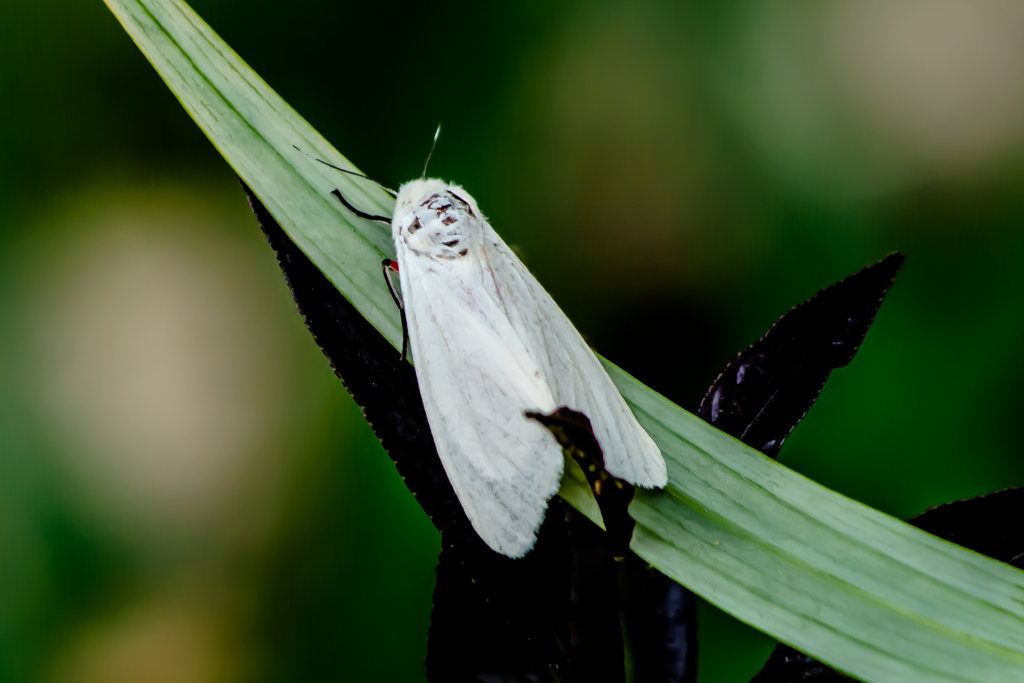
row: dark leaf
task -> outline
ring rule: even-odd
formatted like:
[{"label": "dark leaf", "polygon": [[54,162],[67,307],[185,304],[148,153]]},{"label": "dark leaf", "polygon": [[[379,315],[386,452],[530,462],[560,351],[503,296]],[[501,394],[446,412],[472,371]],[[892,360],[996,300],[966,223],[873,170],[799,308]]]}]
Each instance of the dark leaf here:
[{"label": "dark leaf", "polygon": [[973,498],[943,504],[929,509],[911,518],[908,522],[932,534],[998,560],[1024,568],[1024,487],[1016,487]]},{"label": "dark leaf", "polygon": [[567,510],[572,550],[571,641],[575,677],[580,680],[625,681],[624,650],[620,613],[627,599],[620,577],[635,523],[627,510],[635,492],[632,485],[609,474],[606,470],[602,452],[593,433],[589,419],[582,413],[563,407],[550,414],[526,413],[549,430],[566,453],[579,463],[597,500],[606,529],[602,529],[574,509]]},{"label": "dark leaf", "polygon": [[[904,259],[898,252],[821,291],[809,300],[794,307],[780,318],[762,338],[740,353],[720,373],[700,404],[697,416],[771,457],[775,457],[787,437],[814,403],[833,369],[848,364],[859,348]],[[831,669],[784,645],[779,645],[755,681],[848,680]]]},{"label": "dark leaf", "polygon": [[[827,288],[782,316],[762,338],[736,356],[719,375],[701,402],[698,413],[701,418],[771,457],[776,456],[785,440],[814,403],[833,369],[847,365],[857,352],[904,259],[901,254],[896,253]],[[799,681],[836,682],[853,680],[787,645],[779,644],[763,669],[752,681],[759,683],[786,683]]]},{"label": "dark leaf", "polygon": [[805,681],[810,681],[814,683],[852,683],[856,680],[846,676],[802,653],[784,644],[779,644],[774,650],[761,672],[751,679],[751,683],[799,683]]},{"label": "dark leaf", "polygon": [[634,554],[626,558],[628,564],[630,597],[627,615],[637,681],[644,683],[691,683],[696,681],[698,668],[697,613],[697,599],[693,593],[660,572],[653,569]]},{"label": "dark leaf", "polygon": [[700,418],[774,458],[785,439],[814,403],[832,370],[848,364],[855,355],[904,259],[897,253],[825,289],[783,315],[761,339],[739,354],[719,375],[701,402],[698,412]]},{"label": "dark leaf", "polygon": [[547,681],[568,680],[569,606],[571,556],[561,501],[554,499],[539,533],[536,547],[522,559],[512,560],[492,551],[484,545],[448,544],[444,536],[437,569],[426,665],[427,680],[440,682],[485,681]]},{"label": "dark leaf", "polygon": [[[571,556],[562,509],[543,525],[536,548],[523,560],[513,561],[490,550],[472,529],[439,460],[423,407],[413,367],[399,359],[399,353],[364,319],[291,240],[243,182],[251,208],[273,248],[300,313],[319,347],[356,401],[407,485],[442,535],[443,552],[439,560],[432,627],[428,639],[428,672],[434,681],[483,680],[530,681],[535,674],[552,681],[552,673],[565,666],[561,642],[568,641],[568,600]],[[499,678],[478,678],[484,674]],[[463,649],[472,642],[472,651]]]},{"label": "dark leaf", "polygon": [[581,513],[567,505],[567,517],[569,524],[573,560],[571,594],[571,650],[574,680],[620,683],[625,681],[625,651],[620,614],[620,602],[619,567],[612,554],[609,535]]}]

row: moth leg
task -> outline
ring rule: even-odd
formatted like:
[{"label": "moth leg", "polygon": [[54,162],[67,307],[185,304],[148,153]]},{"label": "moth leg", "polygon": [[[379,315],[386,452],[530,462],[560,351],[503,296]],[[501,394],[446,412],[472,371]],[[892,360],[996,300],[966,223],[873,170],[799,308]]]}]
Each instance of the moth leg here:
[{"label": "moth leg", "polygon": [[409,338],[405,313],[404,306],[398,295],[391,278],[391,273],[399,271],[397,262],[387,258],[382,261],[382,268],[387,285],[393,299],[400,311],[402,325],[403,339],[402,350],[400,360],[405,362],[407,355]]},{"label": "moth leg", "polygon": [[336,196],[347,209],[358,217],[365,219],[383,222],[390,225],[391,219],[387,217],[379,216],[360,211],[347,202],[338,189],[336,189],[331,192],[332,195]]}]

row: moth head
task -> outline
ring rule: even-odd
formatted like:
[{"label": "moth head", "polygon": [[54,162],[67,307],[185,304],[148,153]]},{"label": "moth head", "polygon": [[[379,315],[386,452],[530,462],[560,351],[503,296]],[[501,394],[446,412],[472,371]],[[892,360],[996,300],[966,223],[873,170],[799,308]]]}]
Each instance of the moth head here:
[{"label": "moth head", "polygon": [[405,184],[400,188],[392,221],[392,235],[396,243],[401,240],[413,250],[422,254],[447,260],[453,260],[466,256],[471,248],[481,240],[481,216],[474,200],[461,187],[436,179],[418,179]]}]

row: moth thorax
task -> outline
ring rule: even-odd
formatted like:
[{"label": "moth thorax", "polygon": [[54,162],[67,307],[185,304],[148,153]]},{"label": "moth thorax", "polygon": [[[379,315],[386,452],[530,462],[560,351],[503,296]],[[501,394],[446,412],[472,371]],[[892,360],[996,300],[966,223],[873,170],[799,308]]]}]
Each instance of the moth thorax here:
[{"label": "moth thorax", "polygon": [[408,215],[404,217],[399,227],[401,236],[413,250],[441,259],[452,260],[466,256],[473,244],[479,240],[480,226],[469,204],[449,190],[429,193],[413,202]]}]

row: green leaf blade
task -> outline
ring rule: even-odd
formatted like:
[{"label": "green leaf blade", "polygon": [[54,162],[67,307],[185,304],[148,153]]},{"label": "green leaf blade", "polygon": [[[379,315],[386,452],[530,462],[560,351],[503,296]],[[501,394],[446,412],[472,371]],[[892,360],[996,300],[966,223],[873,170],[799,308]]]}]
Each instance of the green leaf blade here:
[{"label": "green leaf blade", "polygon": [[[827,489],[782,466],[673,405],[608,362],[607,368],[643,425],[662,448],[669,466],[670,484],[666,492],[640,492],[631,510],[639,525],[633,549],[674,578],[741,619],[757,602],[797,615],[800,629],[773,631],[772,635],[791,644],[797,639],[832,640],[829,632],[841,632],[850,639],[812,655],[868,680],[1015,680],[1024,665],[1024,572],[939,539]],[[886,678],[887,665],[867,672],[866,661],[886,658],[894,667],[902,660],[917,665],[920,677]],[[689,562],[674,562],[664,546],[674,546]]]},{"label": "green leaf blade", "polygon": [[388,229],[350,215],[329,192],[338,187],[354,205],[387,215],[394,201],[378,186],[338,172],[305,156],[301,151],[345,169],[357,170],[262,80],[183,2],[119,2],[112,0],[106,3],[185,109],[237,173],[261,199],[289,235],[351,302],[393,343],[401,339],[400,319],[377,269],[366,269],[364,264],[395,256]]},{"label": "green leaf blade", "polygon": [[[632,548],[649,562],[729,613],[835,667],[867,681],[964,681],[982,683],[1024,680],[1024,572],[943,541],[831,491],[774,462],[667,401],[608,363],[613,380],[665,454],[671,478],[665,492],[641,492],[630,509],[638,524]],[[394,256],[387,228],[351,216],[329,193],[336,187],[361,209],[388,216],[393,202],[380,188],[312,161],[292,146],[343,168],[356,169],[251,70],[187,5],[176,0],[106,0],[107,4],[189,114],[297,244],[352,303],[396,347],[402,342],[399,318],[378,270],[381,258]],[[581,472],[570,462],[561,494],[591,518],[601,520]]]}]

